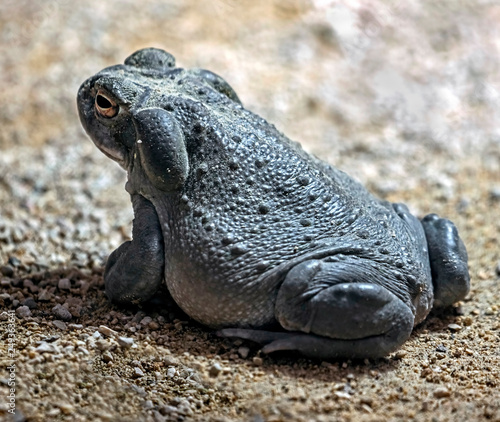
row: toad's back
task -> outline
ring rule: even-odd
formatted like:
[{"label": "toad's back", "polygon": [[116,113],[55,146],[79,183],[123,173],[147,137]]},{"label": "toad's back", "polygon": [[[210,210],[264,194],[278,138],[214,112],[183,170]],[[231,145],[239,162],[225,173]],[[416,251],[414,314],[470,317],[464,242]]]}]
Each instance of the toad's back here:
[{"label": "toad's back", "polygon": [[[245,325],[258,326],[274,321],[274,304],[279,284],[290,267],[312,257],[347,254],[385,266],[390,277],[379,281],[383,284],[403,279],[400,295],[407,301],[408,291],[424,284],[423,278],[428,277],[423,265],[412,266],[409,275],[407,263],[411,256],[422,252],[414,243],[404,223],[390,204],[379,201],[344,173],[306,153],[299,144],[291,141],[264,120],[238,106],[222,118],[209,106],[203,105],[204,124],[210,128],[208,133],[199,127],[196,141],[192,141],[190,174],[176,201],[160,201],[155,208],[164,211],[164,219],[171,222],[167,244],[166,280],[173,297],[189,315],[209,325],[218,326],[234,325],[236,319]],[[221,307],[217,311],[207,307],[207,301]],[[199,103],[196,110],[200,114]]]}]

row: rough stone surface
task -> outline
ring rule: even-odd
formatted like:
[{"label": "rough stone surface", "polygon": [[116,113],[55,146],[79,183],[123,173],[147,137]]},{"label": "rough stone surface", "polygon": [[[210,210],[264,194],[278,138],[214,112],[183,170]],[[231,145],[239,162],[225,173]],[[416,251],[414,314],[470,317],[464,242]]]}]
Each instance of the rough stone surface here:
[{"label": "rough stone surface", "polygon": [[[500,421],[499,278],[496,268],[500,260],[498,178],[500,171],[500,62],[499,43],[500,7],[493,2],[294,1],[144,1],[139,3],[46,1],[37,3],[23,0],[0,3],[0,150],[0,266],[10,266],[2,271],[0,309],[13,311],[30,296],[38,305],[29,319],[16,319],[17,408],[28,421],[63,420],[178,420],[221,421],[439,420]],[[181,66],[210,68],[223,76],[235,88],[246,107],[256,111],[310,151],[336,165],[388,200],[406,202],[416,215],[436,212],[455,221],[469,249],[472,290],[462,305],[421,324],[396,356],[374,361],[313,361],[286,354],[261,358],[254,343],[236,345],[195,324],[177,310],[150,307],[140,310],[111,307],[103,293],[102,270],[107,254],[130,236],[131,206],[123,188],[124,173],[98,151],[82,133],[73,100],[80,82],[106,65],[117,63],[137,48],[156,45],[174,53]],[[134,341],[134,347],[124,349],[110,336],[105,352],[98,349],[92,336],[101,324]],[[73,311],[79,298],[81,311],[64,332],[52,324],[52,307],[67,302]],[[0,341],[0,366],[3,372],[9,364],[6,341]],[[157,330],[139,323],[146,315],[160,326]],[[59,279],[71,279],[71,291],[58,289]],[[210,377],[209,370],[217,362],[224,370],[216,377]],[[240,346],[251,349],[246,360],[237,353]],[[140,362],[141,377],[136,378],[132,360]],[[7,418],[4,402],[0,402],[0,420]],[[7,396],[7,386],[0,382],[0,397]],[[10,317],[1,313],[1,331]],[[451,323],[463,327],[454,333],[448,327]],[[108,351],[114,360],[103,360]],[[154,407],[143,406],[149,399]]]},{"label": "rough stone surface", "polygon": [[71,283],[69,279],[65,278],[61,279],[60,279],[58,284],[58,288],[62,290],[69,290],[71,287]]},{"label": "rough stone surface", "polygon": [[16,315],[20,318],[26,318],[31,316],[31,311],[29,307],[24,305],[22,306],[21,306],[16,309]]},{"label": "rough stone surface", "polygon": [[55,317],[63,321],[68,321],[72,319],[72,316],[70,312],[63,306],[59,304],[55,306],[54,306],[52,310],[53,313]]},{"label": "rough stone surface", "polygon": [[117,341],[120,346],[126,349],[130,348],[134,344],[134,340],[133,338],[125,337],[118,337]]}]

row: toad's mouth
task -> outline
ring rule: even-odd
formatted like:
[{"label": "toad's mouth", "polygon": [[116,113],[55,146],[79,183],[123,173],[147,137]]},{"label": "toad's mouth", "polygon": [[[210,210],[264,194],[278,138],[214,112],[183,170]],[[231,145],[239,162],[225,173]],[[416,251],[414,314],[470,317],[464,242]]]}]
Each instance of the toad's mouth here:
[{"label": "toad's mouth", "polygon": [[104,141],[98,142],[94,141],[94,143],[101,152],[109,158],[118,163],[122,168],[127,169],[127,154],[125,148],[121,146],[115,142],[108,141]]}]

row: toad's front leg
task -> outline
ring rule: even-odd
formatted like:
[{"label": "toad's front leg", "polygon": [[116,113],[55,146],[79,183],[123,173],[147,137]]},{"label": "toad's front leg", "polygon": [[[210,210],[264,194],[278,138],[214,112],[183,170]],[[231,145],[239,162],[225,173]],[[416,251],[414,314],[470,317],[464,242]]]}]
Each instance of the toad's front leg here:
[{"label": "toad's front leg", "polygon": [[109,256],[106,266],[104,277],[106,294],[112,302],[124,304],[136,304],[146,301],[154,295],[161,285],[164,273],[164,243],[160,223],[155,209],[152,203],[140,195],[132,195],[132,200],[135,218],[133,222],[133,240],[124,243]]}]

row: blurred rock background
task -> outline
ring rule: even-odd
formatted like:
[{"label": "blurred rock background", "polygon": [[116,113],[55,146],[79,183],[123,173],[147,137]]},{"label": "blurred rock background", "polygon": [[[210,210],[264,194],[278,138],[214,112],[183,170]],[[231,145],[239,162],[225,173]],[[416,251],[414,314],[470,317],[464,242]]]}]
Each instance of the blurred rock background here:
[{"label": "blurred rock background", "polygon": [[[123,186],[123,173],[95,149],[80,128],[74,98],[81,82],[104,67],[121,62],[136,49],[150,46],[161,47],[174,54],[180,67],[205,67],[223,76],[233,86],[246,107],[261,115],[310,151],[347,171],[382,196],[398,199],[406,191],[412,210],[421,214],[432,211],[436,198],[455,199],[465,206],[475,201],[473,193],[460,197],[460,177],[469,168],[477,174],[480,168],[491,175],[500,173],[500,32],[500,5],[493,1],[421,1],[393,2],[388,0],[354,1],[316,0],[264,1],[243,0],[185,1],[100,1],[74,2],[67,0],[2,0],[0,7],[0,183],[4,222],[10,220],[15,240],[41,235],[31,215],[40,210],[46,220],[49,210],[56,220],[69,216],[62,226],[71,227],[76,220],[86,227],[79,214],[94,209],[93,221],[112,214],[114,226],[127,225],[131,216]],[[8,253],[26,254],[12,243],[0,257],[6,260]],[[61,252],[50,258],[55,263],[67,262],[69,255]],[[431,189],[429,201],[418,200],[418,190]],[[492,185],[490,195],[499,196],[499,185]],[[106,238],[113,235],[101,227]],[[90,228],[82,237],[92,237]]]},{"label": "blurred rock background", "polygon": [[499,144],[500,138],[498,125],[500,94],[499,49],[500,5],[495,1],[348,1],[322,0],[258,1],[215,0],[211,1],[92,1],[77,3],[67,0],[2,0],[0,7],[0,66],[1,78],[0,145],[4,148],[23,145],[40,147],[50,142],[81,143],[74,98],[80,82],[103,67],[120,62],[134,50],[147,46],[161,47],[174,54],[180,66],[208,68],[224,76],[241,96],[246,106],[274,122],[291,137],[305,143],[310,149],[333,158],[351,150],[392,150],[404,145],[401,156],[421,149],[446,150],[456,158]]}]

